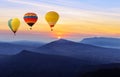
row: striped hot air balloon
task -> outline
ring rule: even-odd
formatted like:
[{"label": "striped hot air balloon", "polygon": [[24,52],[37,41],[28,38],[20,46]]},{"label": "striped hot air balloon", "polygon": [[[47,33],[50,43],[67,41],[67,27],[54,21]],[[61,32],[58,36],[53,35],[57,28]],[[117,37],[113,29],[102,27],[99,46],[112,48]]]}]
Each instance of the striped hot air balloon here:
[{"label": "striped hot air balloon", "polygon": [[24,20],[30,27],[31,30],[32,28],[32,26],[37,22],[38,18],[37,14],[33,13],[26,13],[24,16]]}]

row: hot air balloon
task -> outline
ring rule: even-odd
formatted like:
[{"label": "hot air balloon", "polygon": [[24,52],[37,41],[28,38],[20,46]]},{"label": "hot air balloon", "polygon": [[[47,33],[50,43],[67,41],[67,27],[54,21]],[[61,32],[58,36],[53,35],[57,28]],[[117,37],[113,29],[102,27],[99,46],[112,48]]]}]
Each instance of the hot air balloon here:
[{"label": "hot air balloon", "polygon": [[51,28],[51,31],[53,31],[53,27],[54,27],[59,18],[59,14],[57,12],[52,11],[48,12],[45,16],[46,21],[47,21]]},{"label": "hot air balloon", "polygon": [[12,30],[14,34],[16,33],[20,25],[20,20],[17,18],[12,18],[14,19],[10,19],[8,22],[8,25],[11,30]]},{"label": "hot air balloon", "polygon": [[37,22],[38,18],[37,14],[33,13],[26,13],[24,16],[24,20],[30,27],[31,30],[32,28],[32,26]]}]

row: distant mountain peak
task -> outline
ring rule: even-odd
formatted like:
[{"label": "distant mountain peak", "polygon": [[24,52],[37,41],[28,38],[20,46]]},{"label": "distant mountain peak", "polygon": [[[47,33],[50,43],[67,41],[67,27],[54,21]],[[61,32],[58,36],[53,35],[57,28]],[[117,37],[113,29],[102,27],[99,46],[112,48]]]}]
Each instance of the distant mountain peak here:
[{"label": "distant mountain peak", "polygon": [[[32,52],[33,51],[24,50],[19,53],[17,55],[35,55],[38,54],[37,52]],[[40,53],[39,54],[40,54]]]},{"label": "distant mountain peak", "polygon": [[109,39],[113,40],[111,39],[120,40],[120,38],[108,37],[91,37],[89,38],[85,38],[82,40],[86,40],[90,39],[88,40],[93,39],[99,39],[97,40],[102,39],[106,39],[109,40]]},{"label": "distant mountain peak", "polygon": [[[56,40],[42,46],[42,48],[46,48],[46,47],[50,48],[54,47],[58,47],[70,45],[75,45],[80,43],[76,43],[76,42],[64,39],[58,39],[60,40]],[[41,48],[40,46],[38,49]]]},{"label": "distant mountain peak", "polygon": [[62,43],[65,42],[74,42],[69,40],[64,39],[60,39],[55,41],[60,42]]},{"label": "distant mountain peak", "polygon": [[110,37],[112,38],[108,37],[93,37],[91,38],[87,38],[83,39],[80,43],[88,44],[91,45],[103,47],[110,48],[115,48],[120,49],[120,38],[116,38]]},{"label": "distant mountain peak", "polygon": [[25,50],[24,50],[19,53],[17,54],[19,55],[23,55],[24,53],[24,55],[29,53],[33,53],[32,52]]},{"label": "distant mountain peak", "polygon": [[71,43],[76,43],[76,42],[69,40],[64,39],[60,39],[55,41],[49,43],[49,44],[53,43],[57,44],[58,43],[59,44],[63,44],[68,43],[66,44]]}]

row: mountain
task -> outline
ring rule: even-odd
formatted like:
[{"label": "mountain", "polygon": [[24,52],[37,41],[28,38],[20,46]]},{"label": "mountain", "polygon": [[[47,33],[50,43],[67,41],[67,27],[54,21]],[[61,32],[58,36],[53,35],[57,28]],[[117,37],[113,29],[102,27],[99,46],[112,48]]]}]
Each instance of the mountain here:
[{"label": "mountain", "polygon": [[81,43],[77,43],[72,41],[61,39],[60,40],[54,41],[47,44],[41,47],[39,47],[36,49],[30,50],[33,52],[37,52],[41,53],[58,55],[67,56],[77,58],[81,60],[84,60],[89,61],[90,64],[101,63],[116,63],[120,62],[120,55],[119,57],[120,53],[120,50],[118,49],[106,48],[94,46],[86,44]]},{"label": "mountain", "polygon": [[96,37],[92,38],[87,38],[83,39],[80,43],[88,44],[102,47],[113,48],[120,49],[120,39],[118,38],[114,38],[100,37]]},{"label": "mountain", "polygon": [[79,74],[85,72],[85,70],[89,69],[89,67],[93,66],[88,63],[88,62],[81,60],[69,57],[55,55],[51,55],[43,54],[32,52],[27,51],[23,51],[18,54],[9,56],[7,56],[2,60],[0,60],[0,76],[3,77],[75,77]]},{"label": "mountain", "polygon": [[[111,77],[113,74],[117,74],[118,75],[119,73],[120,64],[119,63],[115,64],[116,63],[111,64],[93,65],[89,64],[87,61],[74,58],[70,57],[55,55],[42,54],[29,51],[24,50],[24,51],[21,52],[15,55],[13,55],[5,56],[4,54],[3,58],[0,58],[0,76],[3,77],[96,77],[94,74],[96,75],[97,73],[97,77],[100,77],[99,75],[103,75],[101,77],[106,77],[106,75],[111,74]],[[120,76],[112,76],[114,77],[118,77]],[[102,74],[103,72],[104,70],[104,74]]]},{"label": "mountain", "polygon": [[97,69],[94,69],[94,72],[93,70],[86,73],[85,73],[81,76],[81,73],[80,76],[77,77],[119,77],[120,77],[120,64],[119,63],[115,64],[114,63],[112,64],[113,63],[109,64],[97,66]]},{"label": "mountain", "polygon": [[45,44],[44,42],[31,41],[23,40],[21,41],[17,41],[11,42],[11,43],[19,45],[27,46],[32,47],[39,47]]},{"label": "mountain", "polygon": [[21,51],[26,49],[27,50],[34,48],[36,47],[32,47],[23,45],[19,45],[5,42],[0,42],[0,54],[7,55],[17,54],[17,53],[21,52]]},{"label": "mountain", "polygon": [[78,77],[120,77],[120,68],[114,68],[110,69],[101,69],[93,72],[89,72],[85,74],[82,76],[81,75]]},{"label": "mountain", "polygon": [[7,55],[0,55],[0,66],[2,62],[3,63],[4,63],[6,58],[9,56]]},{"label": "mountain", "polygon": [[[97,72],[99,76],[102,68],[102,72],[103,71],[110,68],[110,69],[115,70],[117,69],[111,69],[114,68],[118,68],[119,70],[120,64],[120,50],[118,49],[107,48],[95,46],[87,44],[79,43],[63,39],[59,39],[61,40],[57,40],[44,45],[36,48],[37,47],[29,48],[29,46],[13,44],[9,43],[0,43],[0,49],[4,49],[0,52],[10,54],[12,55],[0,55],[0,76],[3,77],[82,77],[82,75],[84,75],[83,77],[94,77],[93,75]],[[27,50],[22,50],[25,49]],[[18,51],[21,50],[23,51]],[[4,51],[6,52],[3,52]],[[109,63],[111,64],[108,64]]]}]

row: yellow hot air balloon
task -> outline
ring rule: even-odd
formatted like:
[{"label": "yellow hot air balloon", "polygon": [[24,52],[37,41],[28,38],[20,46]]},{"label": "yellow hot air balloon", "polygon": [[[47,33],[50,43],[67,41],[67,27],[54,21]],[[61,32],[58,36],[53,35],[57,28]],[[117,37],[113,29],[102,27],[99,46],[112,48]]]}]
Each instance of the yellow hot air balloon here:
[{"label": "yellow hot air balloon", "polygon": [[14,19],[10,19],[8,22],[8,25],[10,28],[14,33],[14,35],[17,31],[20,25],[20,20],[17,18],[12,18]]},{"label": "yellow hot air balloon", "polygon": [[54,11],[52,11],[48,12],[45,16],[46,21],[47,21],[51,28],[51,32],[52,31],[54,30],[52,29],[55,25],[59,18],[59,14],[58,13]]}]

